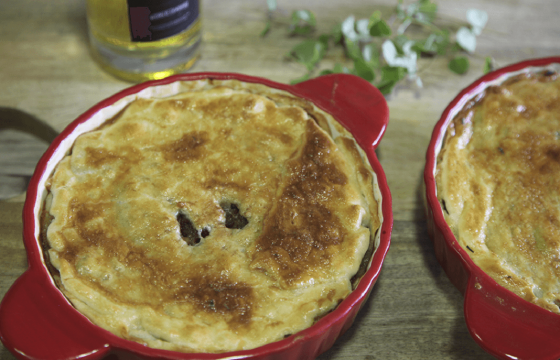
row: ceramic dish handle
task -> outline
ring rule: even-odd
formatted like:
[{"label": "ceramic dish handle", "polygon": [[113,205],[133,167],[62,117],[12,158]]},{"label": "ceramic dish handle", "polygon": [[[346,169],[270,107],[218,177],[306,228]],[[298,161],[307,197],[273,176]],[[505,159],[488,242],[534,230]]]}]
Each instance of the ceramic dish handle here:
[{"label": "ceramic dish handle", "polygon": [[50,284],[50,279],[40,271],[34,271],[30,268],[14,283],[5,296],[0,306],[0,336],[5,346],[19,359],[100,359],[110,350],[103,340],[94,336],[89,330],[91,324],[84,318],[73,311],[67,311],[64,307],[69,305],[60,293],[56,292]]},{"label": "ceramic dish handle", "polygon": [[[389,117],[389,112],[387,104],[383,96],[378,89],[365,80],[354,75],[342,74],[332,74],[315,78],[298,84],[293,87],[299,95],[308,98],[313,98],[314,103],[333,115],[353,134],[360,145],[364,148],[376,148],[386,129]],[[344,122],[344,118],[351,119],[351,123]]]},{"label": "ceramic dish handle", "polygon": [[560,358],[560,345],[557,335],[560,324],[560,317],[551,317],[548,311],[523,301],[497,285],[489,278],[471,276],[465,292],[465,318],[472,336],[484,349],[498,358],[526,360],[532,359],[547,360],[556,360]]}]

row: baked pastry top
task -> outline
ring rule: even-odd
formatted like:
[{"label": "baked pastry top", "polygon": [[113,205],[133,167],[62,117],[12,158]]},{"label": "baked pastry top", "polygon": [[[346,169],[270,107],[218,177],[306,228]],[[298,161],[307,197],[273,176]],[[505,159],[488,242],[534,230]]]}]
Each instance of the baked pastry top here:
[{"label": "baked pastry top", "polygon": [[376,179],[366,158],[347,131],[331,117],[307,101],[263,86],[236,81],[196,81],[175,97],[137,99],[96,130],[80,135],[47,182],[48,193],[43,212],[43,245],[57,285],[74,306],[96,324],[124,338],[152,347],[187,352],[218,352],[248,349],[281,339],[306,328],[337,306],[352,290],[352,285],[368,265],[381,219],[374,189]]},{"label": "baked pastry top", "polygon": [[458,241],[477,265],[498,283],[523,298],[551,311],[559,313],[560,299],[560,78],[554,70],[519,74],[495,86],[488,87],[482,94],[465,105],[448,126],[438,160],[436,174],[437,192],[445,218]]}]

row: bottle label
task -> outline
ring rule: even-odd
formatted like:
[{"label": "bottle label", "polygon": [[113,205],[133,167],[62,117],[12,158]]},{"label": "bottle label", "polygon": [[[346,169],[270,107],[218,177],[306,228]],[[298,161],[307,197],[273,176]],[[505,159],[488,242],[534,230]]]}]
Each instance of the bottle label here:
[{"label": "bottle label", "polygon": [[177,34],[187,29],[199,16],[199,0],[127,0],[128,4],[131,39],[134,42],[147,42],[160,40]]}]

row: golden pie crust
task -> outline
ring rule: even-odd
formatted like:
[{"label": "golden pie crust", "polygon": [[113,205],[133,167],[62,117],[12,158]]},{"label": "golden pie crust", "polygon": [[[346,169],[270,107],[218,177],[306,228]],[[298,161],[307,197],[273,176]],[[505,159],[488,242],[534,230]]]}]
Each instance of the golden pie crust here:
[{"label": "golden pie crust", "polygon": [[203,80],[181,83],[181,93],[166,97],[137,98],[98,128],[80,135],[47,182],[47,194],[43,214],[42,241],[55,281],[70,303],[96,324],[121,337],[152,347],[187,352],[220,352],[255,348],[305,329],[337,306],[350,292],[368,264],[376,245],[381,218],[376,178],[366,158],[349,133],[329,115],[301,98],[261,85],[230,81]]},{"label": "golden pie crust", "polygon": [[436,179],[438,196],[446,220],[458,241],[477,265],[498,283],[523,298],[553,312],[559,313],[560,299],[560,80],[556,71],[546,70],[535,72],[524,72],[488,88],[476,98],[469,101],[448,126],[437,164]]}]

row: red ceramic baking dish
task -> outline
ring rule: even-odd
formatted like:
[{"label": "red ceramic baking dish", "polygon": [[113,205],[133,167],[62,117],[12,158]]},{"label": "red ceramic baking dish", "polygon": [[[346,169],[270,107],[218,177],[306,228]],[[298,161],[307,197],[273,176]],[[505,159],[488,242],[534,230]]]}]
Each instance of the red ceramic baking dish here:
[{"label": "red ceramic baking dish", "polygon": [[526,72],[548,69],[560,70],[560,57],[552,57],[521,62],[489,73],[482,77],[460,92],[444,111],[434,130],[428,150],[424,177],[428,224],[428,230],[433,241],[437,259],[446,272],[450,280],[464,295],[464,315],[467,326],[474,340],[484,349],[491,354],[502,359],[560,359],[560,316],[522,299],[499,285],[476,265],[458,242],[445,220],[442,208],[438,200],[435,179],[437,159],[447,127],[455,116],[467,102],[483,92],[489,86],[498,84],[509,77]]},{"label": "red ceramic baking dish", "polygon": [[[292,86],[273,82],[265,79],[230,73],[194,73],[174,76],[133,86],[99,103],[73,121],[53,142],[39,162],[29,186],[23,212],[23,238],[27,253],[29,268],[13,285],[4,297],[0,306],[0,337],[5,346],[19,359],[94,359],[105,358],[185,359],[313,359],[333,345],[336,339],[349,328],[378,278],[384,258],[389,248],[392,225],[391,197],[384,173],[375,153],[388,123],[388,108],[384,98],[377,89],[358,77],[340,74],[321,77]],[[237,80],[242,82],[257,83],[288,92],[311,101],[318,107],[331,114],[353,134],[365,152],[376,174],[382,202],[382,223],[379,243],[372,258],[370,266],[354,291],[333,311],[319,320],[312,326],[283,340],[249,350],[215,354],[183,353],[149,348],[137,343],[120,338],[91,323],[87,318],[74,309],[54,284],[45,264],[38,240],[39,228],[38,216],[45,190],[44,184],[56,164],[63,157],[78,135],[99,125],[91,125],[106,108],[125,98],[140,96],[147,90],[160,94],[171,91],[178,82],[202,79]]]}]

